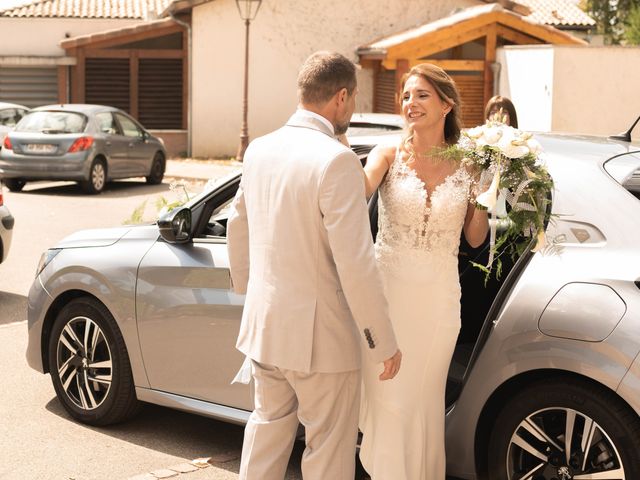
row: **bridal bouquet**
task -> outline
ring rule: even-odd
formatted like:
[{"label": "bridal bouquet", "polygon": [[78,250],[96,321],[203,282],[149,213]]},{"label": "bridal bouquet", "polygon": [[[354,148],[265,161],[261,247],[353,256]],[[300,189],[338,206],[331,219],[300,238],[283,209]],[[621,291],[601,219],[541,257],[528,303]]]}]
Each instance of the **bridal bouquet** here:
[{"label": "bridal bouquet", "polygon": [[[552,180],[540,159],[541,147],[531,134],[495,121],[490,121],[484,125],[463,131],[459,142],[455,148],[463,163],[480,172],[480,185],[491,182],[487,190],[479,193],[476,198],[476,203],[479,208],[486,208],[495,220],[490,222],[491,231],[489,260],[486,266],[474,264],[489,274],[495,261],[496,265],[496,276],[500,275],[501,266],[500,255],[506,251],[513,255],[522,253],[533,237],[537,241],[532,251],[541,251],[546,243],[544,227],[550,216],[550,193],[553,186]],[[505,227],[496,239],[497,223]]]}]

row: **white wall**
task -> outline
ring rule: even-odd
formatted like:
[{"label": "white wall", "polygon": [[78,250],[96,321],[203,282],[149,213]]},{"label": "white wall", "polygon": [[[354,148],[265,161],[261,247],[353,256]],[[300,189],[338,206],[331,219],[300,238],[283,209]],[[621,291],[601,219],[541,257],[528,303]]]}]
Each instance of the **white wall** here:
[{"label": "white wall", "polygon": [[497,61],[501,66],[498,90],[499,94],[510,98],[513,102],[517,112],[519,128],[532,131],[548,131],[552,129],[553,96],[554,84],[553,80],[554,66],[554,47],[547,45],[522,47],[514,46],[499,48],[497,52]]},{"label": "white wall", "polygon": [[[570,47],[556,47],[555,72],[554,108],[552,129],[558,131],[567,131],[607,135],[626,131],[640,114],[640,47],[624,47],[601,46],[588,48]],[[634,133],[634,137],[640,138],[640,124]]]},{"label": "white wall", "polygon": [[[426,2],[419,0],[352,0],[348,2],[341,0],[265,0],[256,19],[251,25],[249,94],[249,132],[251,139],[280,127],[296,108],[296,77],[300,65],[308,55],[317,50],[336,50],[356,61],[355,48],[387,35],[448,15],[453,7],[449,0],[433,0]],[[244,55],[244,24],[239,18],[234,0],[218,0],[193,8],[193,156],[234,156],[237,150],[241,120]],[[373,81],[371,71],[360,71],[358,110],[371,111]],[[464,7],[479,4],[474,0],[455,0],[455,6]]]},{"label": "white wall", "polygon": [[[497,61],[502,64],[499,88],[499,93],[512,99],[517,110],[520,127],[527,130],[564,132],[607,135],[625,131],[640,114],[640,47],[597,46],[511,46],[498,49]],[[633,138],[640,138],[640,128],[636,128]]]},{"label": "white wall", "polygon": [[65,39],[66,33],[70,37],[95,33],[141,23],[143,20],[129,20],[115,19],[111,20],[99,19],[87,19],[21,18],[0,18],[0,56],[62,56],[66,53],[59,45],[60,41]]}]

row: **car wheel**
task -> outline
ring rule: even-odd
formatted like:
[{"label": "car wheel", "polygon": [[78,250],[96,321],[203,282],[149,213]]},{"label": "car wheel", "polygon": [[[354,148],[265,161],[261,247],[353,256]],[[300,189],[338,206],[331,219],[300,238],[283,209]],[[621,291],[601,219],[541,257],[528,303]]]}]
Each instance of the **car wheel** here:
[{"label": "car wheel", "polygon": [[49,339],[48,352],[49,365],[53,384],[58,398],[69,414],[80,422],[93,425],[106,425],[126,420],[135,414],[140,406],[136,397],[129,358],[123,338],[113,317],[104,305],[92,298],[77,298],[66,305],[57,316]]},{"label": "car wheel", "polygon": [[165,160],[163,155],[159,152],[157,152],[154,157],[150,173],[146,178],[146,182],[152,185],[156,185],[161,183],[164,176],[165,168]]},{"label": "car wheel", "polygon": [[26,184],[26,180],[16,179],[4,179],[3,181],[4,183],[11,192],[18,192],[22,191],[22,190]]},{"label": "car wheel", "polygon": [[640,477],[640,422],[637,415],[611,392],[576,381],[568,381],[564,379],[539,382],[528,387],[509,399],[497,417],[489,442],[488,477],[492,480],[572,480],[596,478],[614,480],[635,479]]},{"label": "car wheel", "polygon": [[96,194],[102,192],[106,184],[107,174],[106,165],[104,161],[100,159],[95,159],[92,164],[90,170],[89,179],[80,183],[85,193]]}]

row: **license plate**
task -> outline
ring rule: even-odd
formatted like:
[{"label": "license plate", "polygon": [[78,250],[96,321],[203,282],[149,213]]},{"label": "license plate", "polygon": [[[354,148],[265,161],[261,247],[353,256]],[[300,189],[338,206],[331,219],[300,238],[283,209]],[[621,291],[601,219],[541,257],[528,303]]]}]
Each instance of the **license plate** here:
[{"label": "license plate", "polygon": [[26,152],[30,153],[43,154],[49,154],[53,153],[57,151],[57,146],[52,144],[26,144],[24,147]]}]

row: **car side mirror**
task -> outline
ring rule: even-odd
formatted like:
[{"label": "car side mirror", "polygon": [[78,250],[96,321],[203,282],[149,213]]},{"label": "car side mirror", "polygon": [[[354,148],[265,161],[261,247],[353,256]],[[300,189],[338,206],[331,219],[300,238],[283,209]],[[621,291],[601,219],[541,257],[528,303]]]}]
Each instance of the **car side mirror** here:
[{"label": "car side mirror", "polygon": [[191,210],[187,207],[181,207],[173,210],[160,217],[157,222],[160,234],[163,239],[170,243],[188,243],[191,239],[191,229],[192,221]]}]

